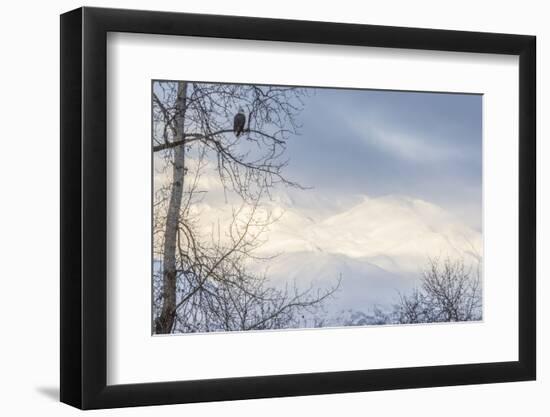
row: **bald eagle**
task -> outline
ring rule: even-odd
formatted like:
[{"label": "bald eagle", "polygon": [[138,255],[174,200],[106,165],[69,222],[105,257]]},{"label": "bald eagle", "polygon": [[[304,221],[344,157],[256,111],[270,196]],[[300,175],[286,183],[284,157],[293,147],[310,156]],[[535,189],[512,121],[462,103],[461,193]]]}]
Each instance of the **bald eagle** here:
[{"label": "bald eagle", "polygon": [[246,117],[242,108],[239,108],[239,112],[235,115],[234,120],[234,126],[233,128],[234,134],[238,137],[244,132],[246,120]]}]

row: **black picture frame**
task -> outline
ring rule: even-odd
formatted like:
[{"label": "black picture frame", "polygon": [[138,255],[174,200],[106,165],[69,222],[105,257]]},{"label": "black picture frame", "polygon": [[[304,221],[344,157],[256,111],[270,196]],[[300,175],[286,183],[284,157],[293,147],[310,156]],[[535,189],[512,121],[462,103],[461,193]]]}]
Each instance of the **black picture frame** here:
[{"label": "black picture frame", "polygon": [[[536,38],[532,36],[273,19],[83,7],[61,15],[61,353],[61,401],[82,409],[88,409],[336,393],[534,380],[536,376],[536,95]],[[505,362],[264,376],[107,386],[106,302],[107,298],[107,183],[106,40],[108,32],[121,32],[312,43],[515,55],[519,56],[519,299],[519,361]]]}]

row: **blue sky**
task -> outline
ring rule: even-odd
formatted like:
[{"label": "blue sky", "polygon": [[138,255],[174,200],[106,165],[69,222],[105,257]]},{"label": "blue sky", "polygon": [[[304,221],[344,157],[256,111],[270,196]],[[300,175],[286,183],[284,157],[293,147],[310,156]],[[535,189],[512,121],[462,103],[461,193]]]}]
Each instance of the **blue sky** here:
[{"label": "blue sky", "polygon": [[287,155],[290,159],[287,176],[305,185],[314,187],[317,192],[339,198],[355,194],[365,194],[373,197],[397,194],[425,200],[446,208],[476,230],[481,230],[482,165],[482,95],[403,92],[370,90],[318,89],[305,100],[305,107],[301,115],[301,135],[289,140]]}]

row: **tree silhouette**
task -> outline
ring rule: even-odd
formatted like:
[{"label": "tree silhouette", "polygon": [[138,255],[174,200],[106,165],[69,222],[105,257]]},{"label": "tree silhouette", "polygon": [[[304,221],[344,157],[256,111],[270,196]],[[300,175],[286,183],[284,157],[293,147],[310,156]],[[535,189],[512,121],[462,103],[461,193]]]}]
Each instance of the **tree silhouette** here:
[{"label": "tree silhouette", "polygon": [[463,260],[458,260],[431,258],[422,276],[420,288],[414,290],[410,295],[400,295],[400,301],[396,307],[394,313],[399,323],[426,323],[482,320],[482,304],[481,285],[479,273],[479,263],[477,269],[467,268]]},{"label": "tree silhouette", "polygon": [[[302,291],[295,285],[279,289],[269,286],[266,276],[249,273],[245,267],[256,251],[264,242],[262,237],[276,218],[260,209],[262,199],[269,198],[271,189],[278,185],[302,187],[284,176],[284,169],[288,162],[284,157],[287,142],[298,130],[297,118],[303,106],[304,89],[290,87],[159,81],[153,83],[153,150],[163,162],[160,173],[171,174],[170,184],[158,187],[155,194],[153,234],[155,258],[163,260],[154,270],[153,300],[154,328],[155,333],[281,328],[296,325],[300,311],[314,311],[338,286],[322,291],[311,288]],[[199,232],[200,217],[192,209],[205,197],[200,185],[201,175],[212,167],[225,192],[240,197],[241,205],[233,213],[230,225],[222,238],[221,231],[207,239]],[[239,107],[246,109],[247,119],[244,134],[237,138],[231,128],[234,114]]]}]

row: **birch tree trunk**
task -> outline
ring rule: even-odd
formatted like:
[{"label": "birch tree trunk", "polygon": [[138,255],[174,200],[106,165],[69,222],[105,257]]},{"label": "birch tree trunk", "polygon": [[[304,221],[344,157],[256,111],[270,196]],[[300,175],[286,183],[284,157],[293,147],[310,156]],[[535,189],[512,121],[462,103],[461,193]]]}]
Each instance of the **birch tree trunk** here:
[{"label": "birch tree trunk", "polygon": [[[175,320],[176,306],[176,243],[180,217],[180,212],[183,193],[185,170],[185,145],[181,145],[174,148],[173,171],[173,176],[170,195],[170,199],[167,213],[163,249],[163,281],[161,314],[156,321],[156,334],[166,334],[172,332]],[[176,134],[174,140],[181,141],[184,137],[184,123],[186,107],[187,93],[187,82],[178,82],[178,95],[176,105]]]}]

